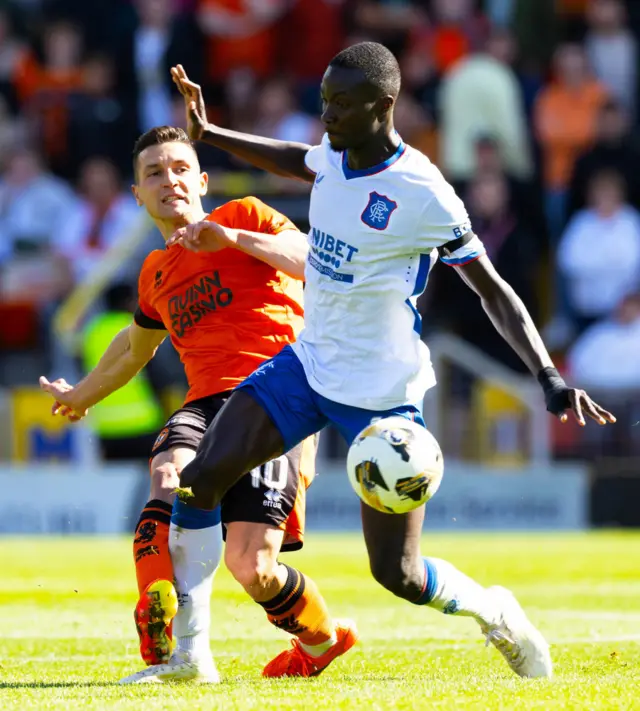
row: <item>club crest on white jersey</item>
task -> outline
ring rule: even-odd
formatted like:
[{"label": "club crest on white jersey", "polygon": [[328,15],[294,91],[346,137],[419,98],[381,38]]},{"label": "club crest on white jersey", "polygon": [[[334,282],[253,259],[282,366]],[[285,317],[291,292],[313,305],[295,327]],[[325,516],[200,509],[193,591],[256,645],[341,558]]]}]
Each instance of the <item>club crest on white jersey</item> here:
[{"label": "club crest on white jersey", "polygon": [[381,230],[386,230],[389,225],[389,222],[393,213],[398,207],[397,203],[386,196],[373,191],[369,195],[369,201],[361,216],[361,220],[368,226],[374,229]]}]

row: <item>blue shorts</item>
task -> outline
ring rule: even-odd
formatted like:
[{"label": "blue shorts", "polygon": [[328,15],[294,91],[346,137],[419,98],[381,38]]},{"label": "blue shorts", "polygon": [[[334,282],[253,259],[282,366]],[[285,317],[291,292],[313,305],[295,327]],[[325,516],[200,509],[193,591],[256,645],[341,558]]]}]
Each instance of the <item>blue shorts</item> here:
[{"label": "blue shorts", "polygon": [[358,434],[376,417],[403,416],[425,426],[420,408],[414,405],[405,405],[383,411],[373,411],[337,403],[318,394],[310,387],[301,363],[291,348],[287,346],[276,356],[263,364],[237,388],[247,391],[266,411],[282,435],[286,451],[329,424],[333,424],[350,445]]}]

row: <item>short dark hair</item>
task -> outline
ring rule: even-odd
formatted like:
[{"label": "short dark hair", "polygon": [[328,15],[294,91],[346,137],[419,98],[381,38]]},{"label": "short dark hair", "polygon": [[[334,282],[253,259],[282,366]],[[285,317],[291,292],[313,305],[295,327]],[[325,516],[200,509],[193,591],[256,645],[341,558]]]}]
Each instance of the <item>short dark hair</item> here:
[{"label": "short dark hair", "polygon": [[151,146],[176,142],[189,144],[195,152],[195,143],[190,139],[185,130],[179,127],[165,125],[152,128],[139,136],[134,145],[133,152],[133,162],[134,176],[137,176],[137,169],[138,159],[141,153],[147,148]]},{"label": "short dark hair", "polygon": [[398,96],[401,85],[401,76],[400,69],[397,59],[389,49],[380,43],[372,42],[362,42],[348,47],[337,54],[331,61],[328,66],[360,70],[367,82],[373,86],[383,95]]}]

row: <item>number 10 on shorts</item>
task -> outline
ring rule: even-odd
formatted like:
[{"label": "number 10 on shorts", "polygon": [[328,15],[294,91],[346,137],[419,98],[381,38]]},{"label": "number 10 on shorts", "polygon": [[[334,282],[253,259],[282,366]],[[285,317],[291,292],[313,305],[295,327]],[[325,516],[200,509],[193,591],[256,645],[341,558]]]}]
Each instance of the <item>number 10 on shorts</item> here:
[{"label": "number 10 on shorts", "polygon": [[288,475],[289,462],[286,456],[283,455],[275,459],[267,462],[251,471],[252,484],[254,488],[259,488],[262,486],[279,491],[283,491],[286,487]]}]

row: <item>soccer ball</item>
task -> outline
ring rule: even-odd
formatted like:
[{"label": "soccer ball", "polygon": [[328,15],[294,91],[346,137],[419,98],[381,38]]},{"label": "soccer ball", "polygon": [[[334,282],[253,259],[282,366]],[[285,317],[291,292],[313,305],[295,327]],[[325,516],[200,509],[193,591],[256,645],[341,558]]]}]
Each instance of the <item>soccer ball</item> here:
[{"label": "soccer ball", "polygon": [[439,488],[443,473],[443,457],[439,444],[433,435],[422,426],[400,415],[374,421],[359,433],[350,447],[347,458],[347,468],[350,483],[357,494],[366,504],[379,511],[387,513],[405,513],[417,508],[429,500]]}]

